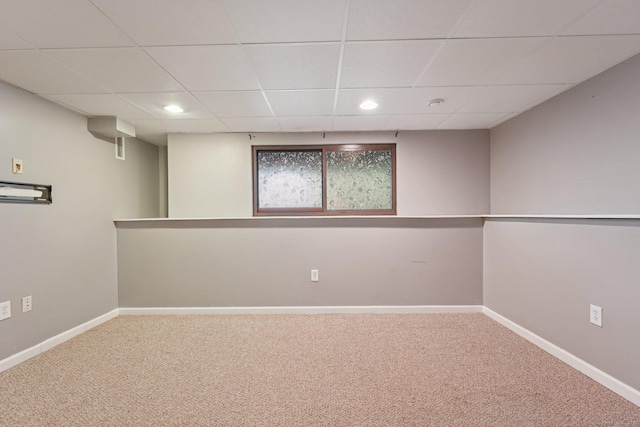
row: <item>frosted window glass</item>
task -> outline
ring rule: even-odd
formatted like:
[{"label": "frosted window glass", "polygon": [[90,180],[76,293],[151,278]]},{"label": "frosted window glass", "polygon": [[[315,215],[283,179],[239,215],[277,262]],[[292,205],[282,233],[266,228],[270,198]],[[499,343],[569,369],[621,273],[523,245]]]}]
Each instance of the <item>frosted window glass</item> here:
[{"label": "frosted window glass", "polygon": [[355,210],[392,209],[392,150],[360,150],[358,151],[327,151],[327,209],[332,210]]},{"label": "frosted window glass", "polygon": [[322,208],[322,151],[258,151],[257,158],[259,191],[258,198],[258,208]]}]

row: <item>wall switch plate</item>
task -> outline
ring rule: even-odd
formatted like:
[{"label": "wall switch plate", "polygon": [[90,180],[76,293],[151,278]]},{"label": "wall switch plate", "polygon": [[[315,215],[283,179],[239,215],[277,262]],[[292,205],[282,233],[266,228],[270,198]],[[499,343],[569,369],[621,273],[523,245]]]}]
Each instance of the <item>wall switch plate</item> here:
[{"label": "wall switch plate", "polygon": [[27,312],[32,310],[32,296],[27,296],[22,298],[22,312]]},{"label": "wall switch plate", "polygon": [[12,160],[12,170],[13,174],[23,174],[23,160],[14,158]]},{"label": "wall switch plate", "polygon": [[311,270],[311,282],[318,282],[319,280],[319,270],[315,269],[313,270]]},{"label": "wall switch plate", "polygon": [[11,317],[11,303],[10,301],[6,301],[1,303],[0,304],[0,320],[4,320]]},{"label": "wall switch plate", "polygon": [[595,325],[601,327],[603,326],[602,321],[602,308],[591,304],[590,307],[590,322]]}]

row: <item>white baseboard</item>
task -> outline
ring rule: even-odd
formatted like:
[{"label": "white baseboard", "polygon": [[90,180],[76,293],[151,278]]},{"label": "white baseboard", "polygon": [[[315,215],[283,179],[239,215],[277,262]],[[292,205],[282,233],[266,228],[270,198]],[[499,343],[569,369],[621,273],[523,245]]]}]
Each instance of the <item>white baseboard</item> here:
[{"label": "white baseboard", "polygon": [[483,306],[479,305],[461,305],[443,306],[432,306],[311,306],[263,307],[160,307],[138,308],[120,308],[120,315],[173,315],[180,314],[184,315],[195,314],[340,314],[361,313],[386,314],[401,313],[465,313],[482,312]]},{"label": "white baseboard", "polygon": [[483,313],[532,343],[596,381],[627,400],[640,407],[640,391],[639,391],[604,372],[574,355],[539,336],[521,326],[486,307],[483,307]]},{"label": "white baseboard", "polygon": [[0,373],[52,348],[82,333],[118,316],[119,314],[119,309],[115,309],[107,313],[57,335],[27,349],[6,358],[0,361]]}]

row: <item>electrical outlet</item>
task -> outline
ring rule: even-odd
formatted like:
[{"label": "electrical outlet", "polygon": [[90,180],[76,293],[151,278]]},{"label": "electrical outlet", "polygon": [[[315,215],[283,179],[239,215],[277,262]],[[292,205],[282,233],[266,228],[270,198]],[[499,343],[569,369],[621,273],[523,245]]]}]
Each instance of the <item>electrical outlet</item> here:
[{"label": "electrical outlet", "polygon": [[590,321],[591,323],[600,327],[603,327],[602,318],[602,308],[591,304],[590,307]]},{"label": "electrical outlet", "polygon": [[8,301],[0,303],[0,320],[4,320],[11,317],[11,301]]},{"label": "electrical outlet", "polygon": [[32,310],[32,296],[27,296],[22,298],[22,312],[28,312]]},{"label": "electrical outlet", "polygon": [[319,280],[319,270],[313,269],[315,270],[311,270],[311,282],[318,282]]}]

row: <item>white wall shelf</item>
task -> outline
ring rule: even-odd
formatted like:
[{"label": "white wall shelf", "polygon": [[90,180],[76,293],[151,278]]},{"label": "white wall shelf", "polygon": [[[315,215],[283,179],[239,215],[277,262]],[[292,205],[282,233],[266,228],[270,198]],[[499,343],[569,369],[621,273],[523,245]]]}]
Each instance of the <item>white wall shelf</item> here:
[{"label": "white wall shelf", "polygon": [[347,220],[388,220],[391,222],[395,220],[426,220],[449,219],[470,219],[474,218],[485,219],[568,219],[568,220],[577,219],[618,220],[640,220],[640,214],[586,214],[562,215],[519,214],[480,214],[476,215],[436,215],[414,216],[381,216],[377,215],[357,216],[275,216],[253,217],[228,217],[206,218],[145,218],[123,219],[115,219],[114,223],[134,223],[139,222],[143,223],[164,222],[206,222],[229,221],[252,221],[259,222],[263,221],[267,222],[277,220],[289,220],[293,221],[312,220],[324,220],[328,221]]},{"label": "white wall shelf", "polygon": [[370,219],[387,219],[391,220],[398,219],[445,219],[468,218],[482,218],[484,215],[443,215],[421,216],[398,216],[386,215],[382,216],[376,215],[367,215],[365,216],[272,216],[250,217],[228,217],[206,218],[151,218],[129,219],[115,219],[114,222],[143,222],[166,221],[176,222],[193,221],[230,221],[228,220],[251,221],[290,220],[303,220],[307,219],[320,220],[337,220],[344,219],[355,220],[359,219],[363,220]]},{"label": "white wall shelf", "polygon": [[491,214],[489,215],[483,215],[480,217],[487,219],[570,219],[568,220],[577,219],[595,219],[610,220],[615,219],[632,220],[636,220],[640,219],[640,214],[584,214],[562,215],[519,214]]}]

